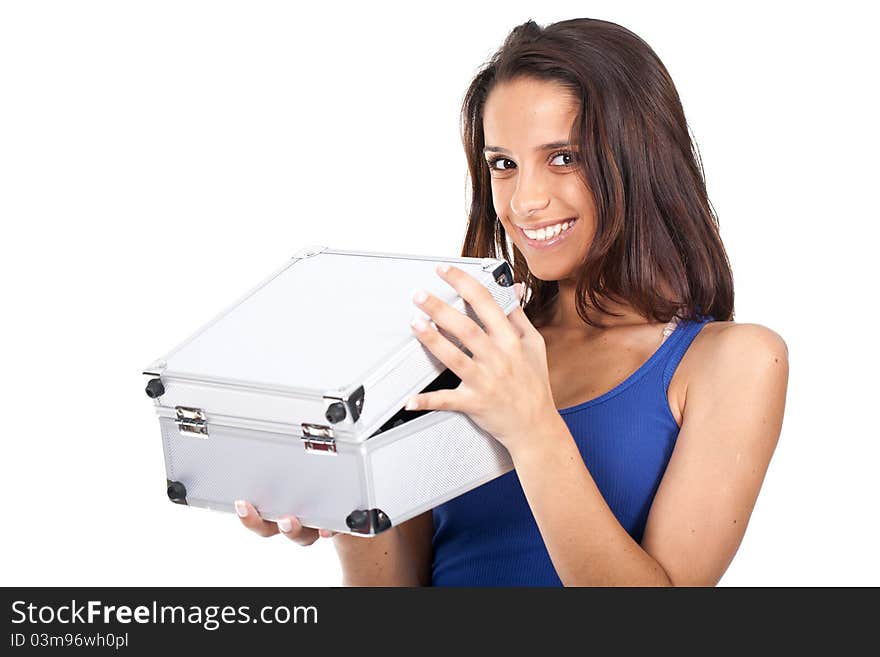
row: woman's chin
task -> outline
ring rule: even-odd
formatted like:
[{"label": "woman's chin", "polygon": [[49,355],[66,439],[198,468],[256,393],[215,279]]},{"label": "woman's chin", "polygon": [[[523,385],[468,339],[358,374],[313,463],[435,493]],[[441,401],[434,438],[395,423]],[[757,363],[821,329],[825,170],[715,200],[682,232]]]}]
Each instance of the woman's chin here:
[{"label": "woman's chin", "polygon": [[541,262],[535,262],[533,258],[532,260],[527,260],[528,269],[534,278],[544,281],[558,281],[566,279],[571,279],[577,275],[577,267],[567,266],[563,263],[556,263],[543,261]]}]

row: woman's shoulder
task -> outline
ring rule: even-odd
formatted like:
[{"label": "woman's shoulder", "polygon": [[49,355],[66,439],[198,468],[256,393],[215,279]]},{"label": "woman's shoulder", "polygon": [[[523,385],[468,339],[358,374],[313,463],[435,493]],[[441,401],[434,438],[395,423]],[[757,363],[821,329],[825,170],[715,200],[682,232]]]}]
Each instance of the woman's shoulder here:
[{"label": "woman's shoulder", "polygon": [[710,384],[722,380],[729,380],[733,374],[753,372],[758,368],[770,367],[782,371],[788,362],[788,348],[783,338],[775,331],[763,325],[755,323],[741,323],[730,321],[712,321],[704,325],[694,340],[687,354],[689,377],[688,382],[702,381]]},{"label": "woman's shoulder", "polygon": [[728,352],[760,354],[783,352],[787,354],[787,345],[781,336],[775,331],[763,325],[755,323],[742,323],[730,321],[710,321],[703,327],[694,342],[694,347],[709,354],[721,355]]}]

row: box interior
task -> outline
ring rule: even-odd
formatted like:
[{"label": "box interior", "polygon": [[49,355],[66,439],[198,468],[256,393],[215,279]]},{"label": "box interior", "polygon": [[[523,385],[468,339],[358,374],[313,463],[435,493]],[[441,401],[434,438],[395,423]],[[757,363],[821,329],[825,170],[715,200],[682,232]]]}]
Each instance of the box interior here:
[{"label": "box interior", "polygon": [[[379,429],[369,436],[369,439],[383,432],[401,425],[427,413],[432,412],[431,410],[414,410],[410,411],[403,408],[387,420]],[[429,392],[442,389],[453,389],[457,387],[462,380],[450,370],[447,369],[420,391],[420,393]]]}]

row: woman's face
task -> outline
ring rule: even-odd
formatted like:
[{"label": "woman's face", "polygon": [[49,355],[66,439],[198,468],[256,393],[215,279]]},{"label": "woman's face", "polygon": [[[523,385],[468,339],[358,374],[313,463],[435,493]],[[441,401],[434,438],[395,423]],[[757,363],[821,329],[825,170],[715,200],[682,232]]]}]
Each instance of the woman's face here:
[{"label": "woman's face", "polygon": [[483,118],[484,128],[485,158],[489,164],[494,209],[516,248],[523,254],[533,275],[542,280],[563,280],[576,275],[585,259],[595,231],[596,213],[592,195],[575,170],[576,145],[568,144],[568,137],[579,108],[576,100],[562,85],[528,78],[497,84],[486,99]]}]

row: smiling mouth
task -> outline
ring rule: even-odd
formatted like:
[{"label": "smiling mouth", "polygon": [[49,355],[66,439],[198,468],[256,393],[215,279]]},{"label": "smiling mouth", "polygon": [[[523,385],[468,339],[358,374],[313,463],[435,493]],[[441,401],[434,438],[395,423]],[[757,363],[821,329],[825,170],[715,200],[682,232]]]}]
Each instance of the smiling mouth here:
[{"label": "smiling mouth", "polygon": [[579,219],[577,218],[571,218],[548,227],[544,227],[536,231],[517,226],[527,245],[534,248],[545,248],[556,244],[565,239]]}]

